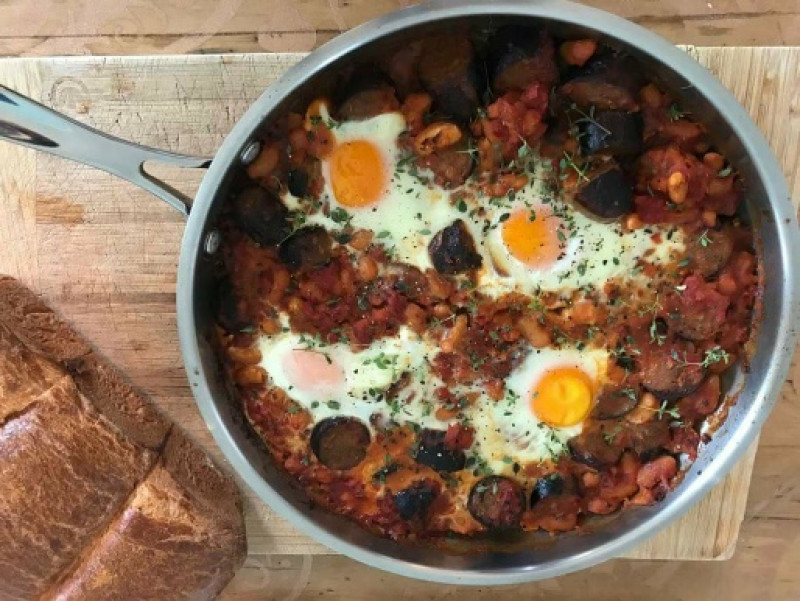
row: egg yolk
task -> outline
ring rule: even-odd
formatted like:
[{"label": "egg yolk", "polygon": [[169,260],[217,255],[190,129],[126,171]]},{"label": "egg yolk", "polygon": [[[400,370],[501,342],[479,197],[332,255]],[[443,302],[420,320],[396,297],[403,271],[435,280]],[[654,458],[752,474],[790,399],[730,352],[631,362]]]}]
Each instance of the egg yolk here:
[{"label": "egg yolk", "polygon": [[285,374],[294,387],[307,392],[325,394],[334,394],[343,390],[345,386],[345,376],[344,371],[338,363],[323,353],[304,349],[294,349],[284,355],[282,363]]},{"label": "egg yolk", "polygon": [[330,159],[331,184],[337,202],[344,206],[355,208],[369,206],[378,200],[385,186],[386,179],[384,164],[379,150],[371,143],[365,140],[352,140],[339,145],[334,149]]},{"label": "egg yolk", "polygon": [[538,383],[532,401],[532,408],[536,416],[543,422],[553,427],[566,427],[575,425],[581,422],[589,413],[593,397],[592,381],[584,372],[576,368],[559,368],[545,374]]},{"label": "egg yolk", "polygon": [[504,223],[502,229],[502,239],[510,254],[528,267],[540,269],[545,268],[556,262],[563,251],[565,244],[561,239],[565,239],[563,232],[560,240],[559,233],[565,230],[563,220],[542,209],[536,209],[534,218],[532,213],[524,210],[514,212]]}]

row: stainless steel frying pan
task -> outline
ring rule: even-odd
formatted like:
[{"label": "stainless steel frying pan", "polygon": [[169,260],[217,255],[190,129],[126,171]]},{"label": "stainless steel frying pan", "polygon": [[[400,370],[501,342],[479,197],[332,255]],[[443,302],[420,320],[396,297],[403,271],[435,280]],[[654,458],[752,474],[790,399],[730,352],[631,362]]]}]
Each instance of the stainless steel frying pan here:
[{"label": "stainless steel frying pan", "polygon": [[[184,363],[198,406],[216,441],[237,472],[262,499],[301,530],[334,549],[373,566],[412,577],[450,583],[475,584],[506,584],[552,577],[602,562],[649,538],[679,516],[722,479],[753,439],[772,408],[786,374],[796,341],[800,303],[800,234],[783,176],[765,140],[743,109],[715,78],[682,51],[652,33],[611,14],[561,0],[439,1],[390,14],[343,34],[310,55],[262,94],[233,129],[215,156],[193,203],[144,171],[145,160],[190,167],[208,167],[210,161],[139,147],[97,132],[0,87],[0,138],[95,166],[134,182],[188,215],[180,259],[177,296],[178,323]],[[331,87],[342,67],[381,53],[387,44],[396,45],[416,37],[457,27],[474,31],[490,30],[508,22],[545,26],[558,36],[592,36],[627,50],[641,61],[648,72],[681,99],[681,105],[709,126],[713,140],[739,170],[747,186],[747,210],[755,228],[766,279],[763,301],[764,309],[749,375],[733,377],[728,390],[742,390],[725,423],[689,470],[682,484],[657,506],[623,512],[594,532],[582,535],[568,535],[545,544],[535,537],[504,552],[452,553],[408,547],[376,537],[337,516],[309,508],[303,493],[270,463],[264,451],[248,431],[221,378],[207,336],[211,320],[209,302],[212,279],[211,268],[218,241],[214,223],[235,178],[241,176],[245,162],[255,154],[254,141],[261,125],[293,109],[301,111],[314,96]]]}]

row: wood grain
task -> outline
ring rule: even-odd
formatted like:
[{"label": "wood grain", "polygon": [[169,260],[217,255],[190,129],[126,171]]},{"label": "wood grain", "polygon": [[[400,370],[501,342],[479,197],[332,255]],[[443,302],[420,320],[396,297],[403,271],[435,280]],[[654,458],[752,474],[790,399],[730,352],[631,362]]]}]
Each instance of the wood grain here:
[{"label": "wood grain", "polygon": [[[92,0],[4,0],[0,5],[0,55],[16,56],[134,54],[307,51],[320,45],[340,32],[396,9],[416,4],[418,0],[227,0],[120,0],[113,2],[96,2]],[[800,0],[588,0],[584,3],[630,19],[677,43],[703,45],[800,45]]]},{"label": "wood grain", "polygon": [[[195,408],[182,371],[175,329],[174,287],[179,241],[183,224],[178,214],[143,192],[104,173],[0,143],[0,270],[17,276],[37,290],[85,333],[175,420],[220,458]],[[212,154],[245,107],[299,55],[215,57],[26,59],[0,61],[0,81],[93,126],[142,143],[186,153]],[[394,579],[339,557],[318,557],[327,550],[296,532],[248,493],[247,517],[252,560],[231,586],[227,599],[276,599],[298,594],[307,599],[331,588],[347,598],[362,599],[392,584],[404,597],[442,598],[460,593],[455,587],[437,587]],[[789,384],[764,434],[755,483],[739,553],[757,559],[760,550],[800,560],[800,522],[795,511],[800,501],[799,391]],[[700,49],[693,54],[716,71],[756,118],[781,160],[795,199],[799,198],[800,92],[792,75],[800,72],[800,49]],[[743,513],[753,453],[685,519],[631,555],[642,558],[724,558],[731,555]],[[568,599],[589,584],[607,586],[635,572],[643,595],[653,583],[642,567],[668,564],[617,562],[533,588]],[[170,174],[179,188],[192,192],[202,174],[188,171]],[[780,576],[789,578],[800,591],[800,580],[786,567]],[[790,382],[800,381],[800,369],[795,361]],[[667,571],[673,575],[683,564],[673,563]],[[509,587],[506,599],[523,588]],[[254,580],[269,581],[268,591]]]}]

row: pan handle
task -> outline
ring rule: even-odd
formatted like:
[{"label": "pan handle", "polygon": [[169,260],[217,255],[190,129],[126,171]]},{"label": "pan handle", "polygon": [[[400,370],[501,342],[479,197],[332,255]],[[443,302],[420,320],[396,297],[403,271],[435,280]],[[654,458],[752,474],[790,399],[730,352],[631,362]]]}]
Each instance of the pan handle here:
[{"label": "pan handle", "polygon": [[145,171],[145,161],[152,161],[180,167],[205,168],[210,167],[211,159],[194,157],[157,150],[122,140],[98,131],[42,105],[5,87],[0,85],[0,140],[5,140],[95,167],[127,180],[160,198],[188,217],[193,200]]}]

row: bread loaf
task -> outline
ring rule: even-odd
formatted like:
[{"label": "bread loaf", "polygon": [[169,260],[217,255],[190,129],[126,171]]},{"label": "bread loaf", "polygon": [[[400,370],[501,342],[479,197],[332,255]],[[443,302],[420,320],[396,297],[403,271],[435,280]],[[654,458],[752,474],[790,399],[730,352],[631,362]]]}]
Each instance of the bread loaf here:
[{"label": "bread loaf", "polygon": [[107,362],[33,294],[14,279],[0,276],[0,599],[160,600],[214,598],[242,564],[246,551],[241,501],[233,481],[218,470],[204,453],[175,428]]}]

